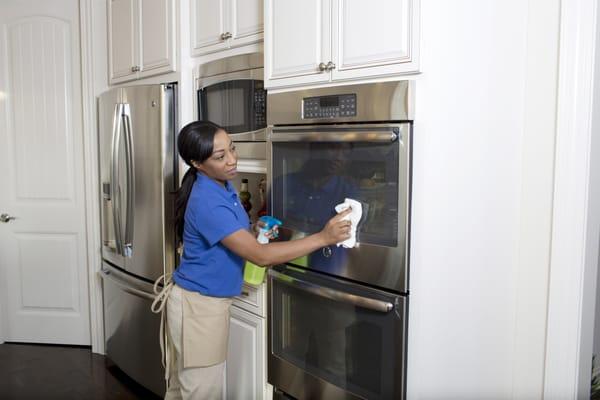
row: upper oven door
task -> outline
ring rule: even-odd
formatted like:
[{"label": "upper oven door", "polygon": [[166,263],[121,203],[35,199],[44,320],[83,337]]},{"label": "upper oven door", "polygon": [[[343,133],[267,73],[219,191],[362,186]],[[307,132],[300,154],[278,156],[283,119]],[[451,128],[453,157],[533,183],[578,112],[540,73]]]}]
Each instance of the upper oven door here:
[{"label": "upper oven door", "polygon": [[209,78],[199,81],[197,93],[198,119],[212,121],[223,127],[230,134],[239,134],[260,131],[264,131],[266,124],[266,93],[263,80],[250,77],[236,76],[228,74],[232,76],[222,76],[218,79],[214,78]]},{"label": "upper oven door", "polygon": [[358,247],[348,249],[333,245],[319,250],[289,263],[399,292],[408,292],[408,254],[410,175],[410,151],[411,123],[392,124],[330,126],[274,127],[270,136],[272,168],[271,179],[272,211],[283,223],[280,236],[285,239],[295,239],[320,231],[328,220],[336,214],[334,207],[346,198],[352,198],[363,203],[363,216],[357,230]]}]

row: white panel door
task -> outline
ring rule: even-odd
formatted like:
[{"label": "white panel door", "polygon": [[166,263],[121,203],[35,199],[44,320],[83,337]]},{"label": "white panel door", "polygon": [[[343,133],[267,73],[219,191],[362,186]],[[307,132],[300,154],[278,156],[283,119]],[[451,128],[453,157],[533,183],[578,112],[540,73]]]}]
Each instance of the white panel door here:
[{"label": "white panel door", "polygon": [[226,367],[226,400],[256,400],[263,399],[266,385],[265,366],[265,361],[264,319],[235,307],[231,307],[228,353]]},{"label": "white panel door", "polygon": [[140,47],[141,67],[139,76],[143,77],[160,73],[170,72],[175,70],[174,27],[174,0],[141,0],[139,4],[141,16],[141,34]]},{"label": "white panel door", "polygon": [[200,55],[228,48],[230,43],[222,35],[226,33],[230,24],[229,17],[230,13],[229,9],[230,5],[230,0],[191,0],[191,22],[192,32],[191,43],[193,55]]},{"label": "white panel door", "polygon": [[265,59],[266,87],[271,87],[313,83],[329,81],[330,73],[319,69],[319,64],[331,62],[331,5],[330,0],[308,0],[304,1],[288,0],[266,0],[265,5],[266,14],[265,27]]},{"label": "white panel door", "polygon": [[136,30],[139,25],[139,14],[136,9],[137,5],[136,0],[110,0],[107,2],[109,15],[108,22],[108,34],[109,76],[112,84],[133,79],[137,76],[136,68],[139,62],[138,48],[139,32]]},{"label": "white panel door", "polygon": [[0,340],[10,341],[90,345],[90,337],[86,253],[82,136],[82,102],[80,69],[79,8],[77,0],[3,0],[0,4],[0,168],[2,172],[2,189],[0,193],[0,212],[15,216],[14,220],[0,224],[0,301],[2,321]]},{"label": "white panel door", "polygon": [[230,16],[231,26],[230,30],[232,35],[230,46],[235,47],[240,46],[260,41],[262,39],[263,25],[263,0],[231,0]]},{"label": "white panel door", "polygon": [[380,0],[375,4],[359,0],[334,0],[332,49],[333,61],[336,66],[332,71],[332,80],[359,78],[405,72],[416,71],[417,67],[413,64],[416,48],[416,39],[417,29],[415,16],[418,0]]}]

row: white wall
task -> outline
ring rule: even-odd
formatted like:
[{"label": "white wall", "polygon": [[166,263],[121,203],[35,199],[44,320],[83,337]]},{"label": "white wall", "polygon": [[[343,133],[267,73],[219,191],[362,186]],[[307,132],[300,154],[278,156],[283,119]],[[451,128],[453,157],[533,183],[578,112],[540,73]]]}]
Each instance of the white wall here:
[{"label": "white wall", "polygon": [[[600,314],[600,289],[600,273],[597,274],[596,289],[595,315],[593,352],[596,356],[595,364],[596,368],[600,366]],[[594,94],[596,94],[594,101],[593,120],[594,127],[597,129],[600,124],[600,99],[597,98],[600,93],[600,79],[596,78],[595,81]],[[596,46],[595,75],[596,77],[600,76],[600,20],[597,19],[596,24]],[[600,178],[597,173],[593,177],[596,183],[596,187],[600,186]],[[596,134],[595,141],[595,148],[599,147],[598,143],[599,139]],[[600,257],[596,263],[598,271],[600,269]],[[595,163],[599,164],[598,155],[596,155]],[[591,168],[595,171],[599,170],[597,168]]]},{"label": "white wall", "polygon": [[408,398],[416,399],[542,398],[545,325],[550,236],[558,35],[558,1],[421,1],[421,74],[418,78],[414,146],[413,205],[409,323]]}]

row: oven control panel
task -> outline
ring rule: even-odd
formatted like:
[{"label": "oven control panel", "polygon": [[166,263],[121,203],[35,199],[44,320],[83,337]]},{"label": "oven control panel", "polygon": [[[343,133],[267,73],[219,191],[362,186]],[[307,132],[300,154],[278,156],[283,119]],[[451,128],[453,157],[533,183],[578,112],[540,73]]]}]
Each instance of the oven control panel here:
[{"label": "oven control panel", "polygon": [[341,95],[310,97],[304,98],[302,104],[302,119],[328,118],[351,117],[356,116],[357,105],[356,94],[343,94]]}]

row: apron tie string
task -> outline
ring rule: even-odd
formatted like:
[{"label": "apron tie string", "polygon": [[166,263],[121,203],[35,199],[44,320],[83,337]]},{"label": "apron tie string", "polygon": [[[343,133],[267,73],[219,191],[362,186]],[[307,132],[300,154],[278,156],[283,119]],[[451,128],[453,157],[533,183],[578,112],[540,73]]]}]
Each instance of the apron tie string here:
[{"label": "apron tie string", "polygon": [[[169,386],[169,380],[171,365],[171,359],[170,355],[168,337],[165,333],[167,323],[166,318],[165,307],[174,284],[172,280],[172,274],[162,274],[155,282],[153,286],[153,291],[155,294],[155,298],[151,306],[151,311],[154,313],[161,313],[160,332],[160,338],[161,360],[165,369],[165,379],[167,390]],[[163,284],[162,289],[159,289],[159,285],[162,281]]]}]

